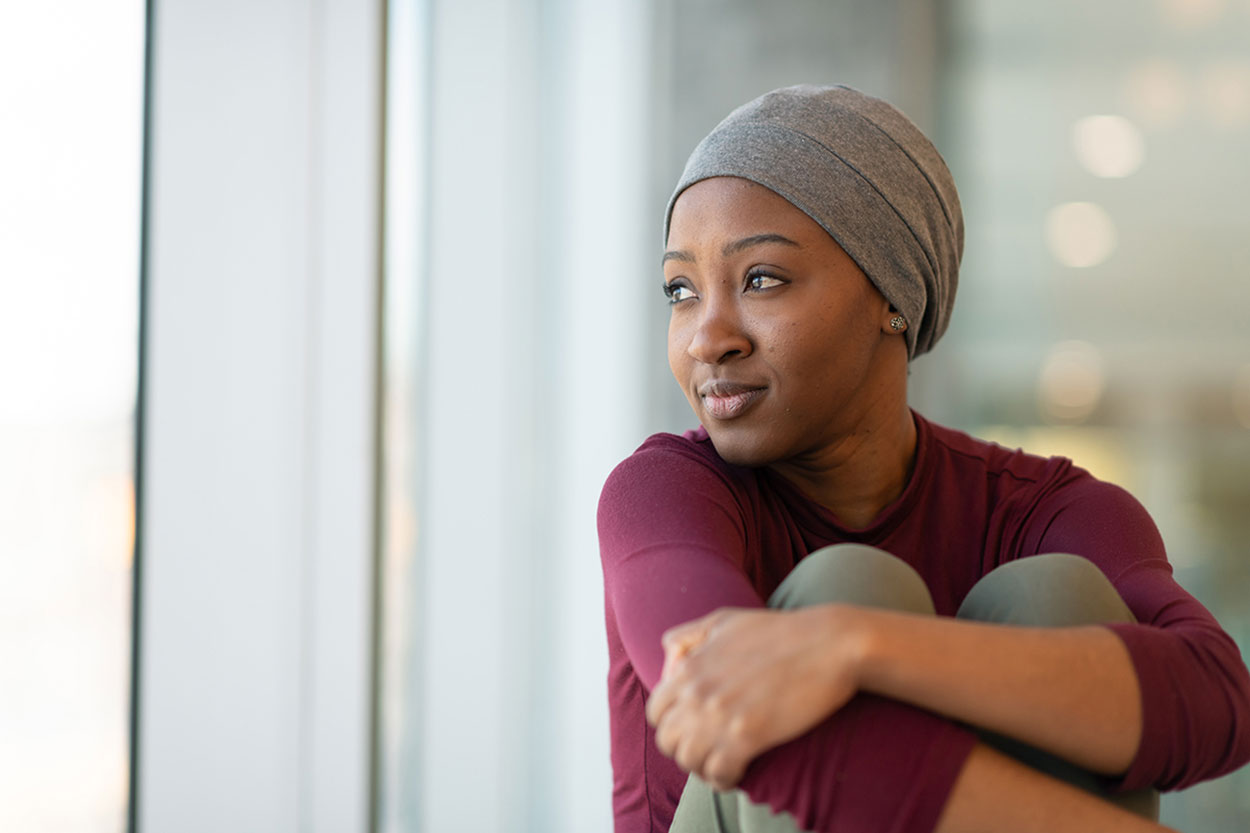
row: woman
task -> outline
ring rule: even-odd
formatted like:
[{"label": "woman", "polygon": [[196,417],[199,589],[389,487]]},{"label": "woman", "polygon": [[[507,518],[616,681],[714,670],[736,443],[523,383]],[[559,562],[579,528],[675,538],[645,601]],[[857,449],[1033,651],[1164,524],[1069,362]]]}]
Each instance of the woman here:
[{"label": "woman", "polygon": [[617,833],[674,830],[812,831],[1159,830],[1154,788],[1176,788],[1235,769],[1250,758],[1250,680],[1235,645],[1202,606],[1174,583],[1158,532],[1134,498],[1065,461],[1006,450],[928,422],[906,405],[908,363],[942,336],[952,307],[964,234],[958,198],[947,167],[928,140],[890,105],[846,88],[794,87],[770,93],[734,112],[695,149],[668,207],[664,290],[671,303],[669,364],[702,426],[681,436],[654,435],[611,474],[600,500],[599,525],[606,594]]}]

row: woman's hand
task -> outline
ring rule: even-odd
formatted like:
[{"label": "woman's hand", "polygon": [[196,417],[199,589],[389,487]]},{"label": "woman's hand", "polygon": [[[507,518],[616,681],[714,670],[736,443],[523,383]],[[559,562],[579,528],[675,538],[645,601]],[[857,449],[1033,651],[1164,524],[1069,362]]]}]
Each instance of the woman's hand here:
[{"label": "woman's hand", "polygon": [[858,662],[861,652],[849,609],[831,604],[791,611],[757,610],[725,608],[664,633],[665,663],[661,678],[647,704],[647,719],[656,729],[657,746],[684,768],[721,790],[736,786],[754,757],[809,730],[847,702],[858,690]]}]

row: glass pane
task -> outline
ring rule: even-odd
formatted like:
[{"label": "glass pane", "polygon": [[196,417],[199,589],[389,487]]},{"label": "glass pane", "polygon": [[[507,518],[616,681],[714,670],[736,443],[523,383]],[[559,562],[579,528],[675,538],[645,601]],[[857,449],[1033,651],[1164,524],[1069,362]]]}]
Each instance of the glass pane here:
[{"label": "glass pane", "polygon": [[0,11],[0,314],[0,831],[122,831],[126,826],[128,783],[132,573],[134,530],[133,443],[137,380],[145,14],[144,2],[98,3],[81,0],[65,3],[6,3]]},{"label": "glass pane", "polygon": [[[669,87],[661,87],[658,205],[662,205],[690,148],[730,108],[770,88],[796,82],[844,82],[892,100],[934,136],[960,184],[968,241],[951,329],[933,354],[916,361],[911,379],[913,405],[938,421],[1029,451],[1067,455],[1105,479],[1121,483],[1143,501],[1160,527],[1180,582],[1212,610],[1246,655],[1250,652],[1250,561],[1244,556],[1250,518],[1250,267],[1247,262],[1250,113],[1250,4],[1236,0],[1117,0],[1036,4],[984,1],[861,4],[848,16],[847,4],[782,1],[774,4],[657,2],[670,43]],[[1192,833],[1242,832],[1250,821],[1249,769],[1163,798],[1163,821]],[[690,427],[690,411],[669,380],[657,377],[669,431]]]},{"label": "glass pane", "polygon": [[[1043,5],[964,0],[952,5],[942,143],[961,189],[968,232],[956,310],[949,334],[933,356],[918,363],[913,379],[922,411],[1012,447],[1069,456],[1096,475],[1123,485],[1143,502],[1160,528],[1179,581],[1210,608],[1246,654],[1250,644],[1250,564],[1244,557],[1250,518],[1250,283],[1247,279],[1245,229],[1250,227],[1250,167],[1244,154],[1250,137],[1250,9],[1245,3],[1118,0],[1093,4],[1069,0]],[[1250,815],[1250,769],[1163,798],[1163,822],[1193,833],[1244,831]]]}]

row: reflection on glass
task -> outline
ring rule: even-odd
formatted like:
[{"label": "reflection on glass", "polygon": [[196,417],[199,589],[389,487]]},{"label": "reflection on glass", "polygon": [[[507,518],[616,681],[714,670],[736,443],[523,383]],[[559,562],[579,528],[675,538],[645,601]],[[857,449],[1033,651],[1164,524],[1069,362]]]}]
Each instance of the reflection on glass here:
[{"label": "reflection on glass", "polygon": [[137,371],[144,38],[144,3],[136,1],[106,4],[80,0],[58,4],[12,3],[0,7],[0,184],[0,501],[0,831],[122,831],[126,824],[128,787],[132,560],[134,541],[133,437]]}]

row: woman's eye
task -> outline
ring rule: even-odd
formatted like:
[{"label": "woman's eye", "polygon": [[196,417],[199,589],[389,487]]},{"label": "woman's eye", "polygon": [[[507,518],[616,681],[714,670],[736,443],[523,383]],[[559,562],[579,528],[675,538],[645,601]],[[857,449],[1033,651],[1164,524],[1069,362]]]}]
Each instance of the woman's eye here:
[{"label": "woman's eye", "polygon": [[752,291],[762,291],[783,284],[783,281],[766,273],[756,273],[748,275],[747,281],[747,288]]},{"label": "woman's eye", "polygon": [[669,302],[673,304],[690,299],[694,297],[694,292],[689,286],[679,283],[664,284],[663,291]]}]

